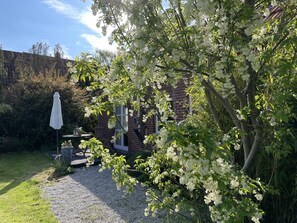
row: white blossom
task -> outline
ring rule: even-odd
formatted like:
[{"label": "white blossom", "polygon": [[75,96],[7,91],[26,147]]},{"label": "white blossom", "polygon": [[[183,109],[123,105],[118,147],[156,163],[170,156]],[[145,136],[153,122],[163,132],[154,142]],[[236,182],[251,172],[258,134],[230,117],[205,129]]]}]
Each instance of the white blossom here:
[{"label": "white blossom", "polygon": [[190,178],[186,184],[187,188],[189,191],[193,191],[195,188],[196,183],[196,179],[197,178],[194,177]]},{"label": "white blossom", "polygon": [[234,145],[234,149],[237,150],[239,150],[241,146],[240,145],[239,143],[235,143]]},{"label": "white blossom", "polygon": [[263,195],[261,194],[256,194],[255,196],[258,201],[262,201],[263,197]]},{"label": "white blossom", "polygon": [[231,190],[232,189],[237,188],[239,185],[239,181],[235,178],[236,179],[232,179],[230,183]]},{"label": "white blossom", "polygon": [[89,107],[85,107],[85,115],[83,116],[88,117],[94,112],[89,108]]}]

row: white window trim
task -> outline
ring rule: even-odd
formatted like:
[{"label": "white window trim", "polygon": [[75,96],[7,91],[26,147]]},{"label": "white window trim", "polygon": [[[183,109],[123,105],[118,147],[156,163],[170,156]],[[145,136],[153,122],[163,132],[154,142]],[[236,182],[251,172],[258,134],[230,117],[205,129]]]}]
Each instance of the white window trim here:
[{"label": "white window trim", "polygon": [[[159,126],[160,122],[161,123],[159,119],[158,115],[155,115],[155,133],[158,134],[160,133]],[[167,123],[167,120],[164,122]],[[160,129],[163,128],[162,126]]]},{"label": "white window trim", "polygon": [[[116,143],[116,132],[118,131],[120,131],[115,128],[115,132],[114,134],[115,138],[114,143],[114,148],[119,150],[127,152],[128,150],[128,146],[124,146],[124,136],[121,136],[121,145],[117,144]],[[120,123],[123,127],[123,123],[122,119],[124,115],[128,117],[128,111],[126,115],[124,111],[126,109],[125,106],[121,105],[121,113],[119,114],[120,115],[116,114],[116,108],[115,111],[115,115],[118,116],[120,116],[120,122],[122,123]],[[128,124],[128,119],[127,121],[127,126]],[[128,128],[128,126],[126,127]],[[128,129],[126,130],[128,131]]]},{"label": "white window trim", "polygon": [[193,100],[192,96],[189,95],[189,115],[192,116],[193,116],[193,104],[192,100]]},{"label": "white window trim", "polygon": [[159,120],[158,115],[155,115],[155,133],[158,134],[160,133],[159,128]]}]

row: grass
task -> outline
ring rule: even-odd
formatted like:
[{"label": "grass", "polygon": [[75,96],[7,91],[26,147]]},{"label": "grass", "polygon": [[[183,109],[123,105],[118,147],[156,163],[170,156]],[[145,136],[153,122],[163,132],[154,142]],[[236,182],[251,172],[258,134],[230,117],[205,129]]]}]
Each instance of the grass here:
[{"label": "grass", "polygon": [[41,191],[40,186],[46,182],[48,177],[53,171],[52,162],[41,152],[31,152],[29,153],[0,154],[0,222],[11,223],[55,223],[59,222],[55,218],[50,209],[49,203],[41,197]]}]

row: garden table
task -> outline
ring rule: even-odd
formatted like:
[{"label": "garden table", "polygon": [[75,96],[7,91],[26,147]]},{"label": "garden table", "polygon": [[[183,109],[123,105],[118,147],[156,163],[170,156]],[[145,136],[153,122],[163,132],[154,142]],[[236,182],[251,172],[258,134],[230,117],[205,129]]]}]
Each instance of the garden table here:
[{"label": "garden table", "polygon": [[[72,139],[73,141],[73,147],[77,149],[79,152],[79,150],[78,146],[81,139],[88,139],[92,137],[92,134],[90,133],[86,133],[88,134],[73,135],[75,134],[63,135],[62,136],[63,138],[68,139]],[[86,148],[83,153],[84,153],[84,156],[86,152]]]}]

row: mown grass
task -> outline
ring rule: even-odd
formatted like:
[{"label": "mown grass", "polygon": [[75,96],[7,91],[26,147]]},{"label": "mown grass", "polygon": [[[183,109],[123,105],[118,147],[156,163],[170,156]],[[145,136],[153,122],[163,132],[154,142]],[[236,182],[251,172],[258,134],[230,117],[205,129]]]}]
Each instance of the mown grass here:
[{"label": "mown grass", "polygon": [[58,223],[51,211],[48,202],[41,197],[41,191],[40,186],[47,181],[46,180],[53,171],[52,163],[46,155],[42,152],[33,152],[29,153],[0,154],[0,223],[41,223],[41,222],[48,223]]}]

